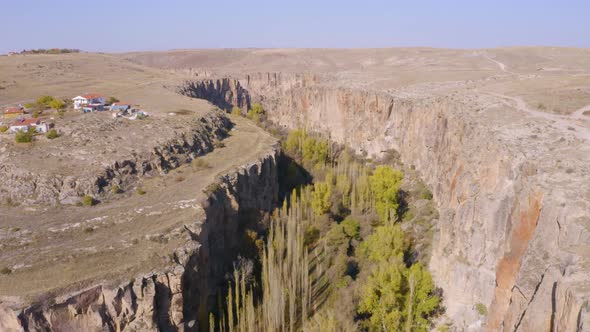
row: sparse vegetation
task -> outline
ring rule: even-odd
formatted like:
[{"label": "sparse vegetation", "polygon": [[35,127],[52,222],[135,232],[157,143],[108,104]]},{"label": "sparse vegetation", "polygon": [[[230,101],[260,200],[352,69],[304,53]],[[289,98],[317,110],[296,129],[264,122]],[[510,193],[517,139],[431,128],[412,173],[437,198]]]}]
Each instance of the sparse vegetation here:
[{"label": "sparse vegetation", "polygon": [[89,234],[94,232],[94,228],[90,227],[86,227],[84,230],[84,233]]},{"label": "sparse vegetation", "polygon": [[82,199],[82,204],[85,206],[92,206],[96,204],[96,200],[92,196],[88,195],[84,195]]},{"label": "sparse vegetation", "polygon": [[123,192],[120,187],[116,184],[113,184],[111,187],[111,192],[114,194],[118,194]]},{"label": "sparse vegetation", "polygon": [[59,135],[56,129],[52,128],[47,132],[46,137],[49,139],[54,139],[59,137]]},{"label": "sparse vegetation", "polygon": [[64,109],[66,105],[64,101],[57,99],[52,99],[48,104],[49,107],[59,112]]},{"label": "sparse vegetation", "polygon": [[486,316],[488,314],[487,307],[482,303],[477,303],[475,306],[475,308],[479,315],[484,316]]},{"label": "sparse vegetation", "polygon": [[40,97],[36,100],[36,104],[43,107],[42,108],[42,109],[45,108],[50,107],[50,105],[55,99],[55,98],[51,96],[46,95]]},{"label": "sparse vegetation", "polygon": [[191,162],[191,166],[196,169],[198,170],[210,168],[211,167],[207,161],[202,158],[196,158]]},{"label": "sparse vegetation", "polygon": [[217,148],[221,148],[225,147],[225,143],[224,142],[220,140],[216,140],[214,143],[214,147]]},{"label": "sparse vegetation", "polygon": [[6,133],[4,132],[8,131],[9,127],[5,125],[1,125],[3,126],[0,126],[0,133]]},{"label": "sparse vegetation", "polygon": [[62,54],[73,53],[77,53],[82,52],[78,49],[58,48],[53,48],[49,49],[39,49],[23,50],[18,54]]},{"label": "sparse vegetation", "polygon": [[233,106],[233,107],[231,111],[231,115],[234,116],[242,116],[242,112],[240,108],[236,106]]},{"label": "sparse vegetation", "polygon": [[539,102],[537,106],[538,109],[541,110],[546,110],[546,107],[543,103]]},{"label": "sparse vegetation", "polygon": [[8,275],[12,273],[12,270],[10,268],[6,267],[2,267],[0,270],[0,274],[4,275]]},{"label": "sparse vegetation", "polygon": [[29,131],[20,130],[19,132],[18,130],[15,136],[15,141],[18,143],[27,143],[32,142],[33,138],[33,133],[32,133]]},{"label": "sparse vegetation", "polygon": [[142,195],[146,194],[146,190],[145,192],[142,188],[137,188],[136,192],[137,192],[138,195]]},{"label": "sparse vegetation", "polygon": [[251,109],[247,111],[247,116],[248,118],[256,123],[260,123],[261,120],[263,120],[264,112],[262,105],[258,103],[256,103],[251,105]]}]

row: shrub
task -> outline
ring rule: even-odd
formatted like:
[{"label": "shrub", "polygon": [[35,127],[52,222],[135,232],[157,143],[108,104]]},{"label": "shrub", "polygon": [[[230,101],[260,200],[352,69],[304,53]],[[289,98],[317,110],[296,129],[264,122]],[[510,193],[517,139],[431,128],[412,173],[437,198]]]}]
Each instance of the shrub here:
[{"label": "shrub", "polygon": [[241,109],[239,107],[235,106],[234,106],[231,111],[231,115],[236,116],[241,116],[242,114]]},{"label": "shrub", "polygon": [[0,269],[0,274],[4,275],[8,275],[12,273],[12,270],[11,269],[7,267],[4,267]]},{"label": "shrub", "polygon": [[221,148],[225,147],[225,143],[222,141],[217,140],[217,141],[214,142],[214,147],[217,148]]},{"label": "shrub", "polygon": [[252,106],[250,110],[249,110],[247,114],[248,118],[257,123],[259,123],[263,115],[264,115],[264,111],[262,105],[258,103],[254,103],[256,104],[252,104]]},{"label": "shrub", "polygon": [[427,189],[426,190],[422,192],[421,197],[422,199],[431,200],[433,199],[433,195],[431,191]]},{"label": "shrub", "polygon": [[0,133],[4,133],[10,128],[7,126],[4,125],[0,126]]},{"label": "shrub", "polygon": [[96,204],[96,202],[95,200],[92,196],[88,195],[84,195],[82,199],[82,204],[85,206],[92,206]]},{"label": "shrub", "polygon": [[137,191],[136,191],[138,195],[143,195],[147,193],[141,188],[137,188]]},{"label": "shrub", "polygon": [[486,316],[488,313],[486,306],[482,303],[477,303],[475,306],[475,308],[479,315],[484,316]]},{"label": "shrub", "polygon": [[191,163],[192,166],[197,169],[201,169],[210,168],[211,166],[202,158],[195,158]]},{"label": "shrub", "polygon": [[90,227],[86,227],[84,230],[84,233],[89,234],[89,233],[93,233],[94,232],[94,228]]},{"label": "shrub", "polygon": [[118,194],[122,192],[121,188],[116,184],[113,184],[111,187],[111,192],[114,194]]},{"label": "shrub", "polygon": [[121,101],[115,97],[111,96],[107,101],[107,104],[111,104]]},{"label": "shrub", "polygon": [[29,131],[18,131],[15,136],[15,141],[18,143],[25,143],[32,142],[33,138],[33,134]]},{"label": "shrub", "polygon": [[47,132],[46,137],[49,139],[55,139],[55,138],[59,137],[59,135],[56,129],[52,128]]},{"label": "shrub", "polygon": [[177,176],[176,178],[175,176],[175,181],[177,182],[181,182],[185,180],[185,178],[181,176]]},{"label": "shrub", "polygon": [[546,107],[543,103],[539,103],[537,107],[537,108],[541,110],[545,110],[546,108]]}]

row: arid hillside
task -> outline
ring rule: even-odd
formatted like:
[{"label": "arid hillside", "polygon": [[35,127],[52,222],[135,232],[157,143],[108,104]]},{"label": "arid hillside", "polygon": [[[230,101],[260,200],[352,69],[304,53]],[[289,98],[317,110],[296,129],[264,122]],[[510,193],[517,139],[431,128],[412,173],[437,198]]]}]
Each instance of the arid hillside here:
[{"label": "arid hillside", "polygon": [[120,55],[130,61],[193,76],[178,90],[185,95],[209,100],[223,108],[236,104],[246,110],[252,102],[262,102],[270,121],[288,128],[305,128],[328,135],[331,139],[352,146],[360,155],[377,156],[392,148],[399,151],[404,162],[415,167],[432,189],[441,213],[430,266],[437,283],[444,290],[446,311],[457,327],[472,330],[583,330],[589,323],[587,277],[590,264],[590,193],[585,185],[590,179],[590,50],[542,47],[517,47],[513,48],[469,50],[420,49],[299,49],[185,50],[157,53],[135,53]]},{"label": "arid hillside", "polygon": [[[440,213],[434,227],[428,267],[442,292],[445,310],[439,325],[451,324],[456,330],[525,331],[580,331],[590,327],[590,217],[590,49],[531,47],[470,50],[419,48],[366,49],[237,49],[101,54],[19,55],[0,57],[0,106],[2,110],[34,102],[43,94],[67,100],[82,94],[96,93],[130,103],[149,115],[133,121],[110,111],[83,113],[68,106],[65,112],[44,108],[38,118],[54,125],[60,135],[54,139],[38,133],[30,143],[17,143],[13,132],[0,134],[0,330],[81,330],[107,326],[114,330],[195,329],[216,300],[220,282],[239,253],[243,230],[237,221],[252,211],[271,211],[277,202],[277,161],[280,154],[276,139],[252,122],[214,109],[238,107],[245,111],[260,102],[266,118],[283,129],[302,128],[353,149],[360,156],[374,160],[395,149],[404,164],[425,181]],[[0,125],[8,126],[15,119],[3,117]]]}]

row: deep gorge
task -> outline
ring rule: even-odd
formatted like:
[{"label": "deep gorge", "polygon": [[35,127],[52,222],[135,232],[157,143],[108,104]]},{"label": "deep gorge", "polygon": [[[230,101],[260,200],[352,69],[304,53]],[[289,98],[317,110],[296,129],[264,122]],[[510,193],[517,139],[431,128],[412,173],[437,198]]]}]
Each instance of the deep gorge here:
[{"label": "deep gorge", "polygon": [[[239,78],[222,78],[188,82],[179,88],[179,92],[188,96],[206,99],[225,109],[234,104],[246,111],[254,101],[262,103],[270,121],[289,129],[302,128],[323,133],[336,142],[350,146],[361,155],[378,156],[391,149],[399,151],[403,162],[415,168],[432,191],[441,214],[429,266],[437,283],[444,291],[447,314],[453,319],[455,326],[469,329],[512,330],[575,330],[587,310],[584,299],[575,294],[577,276],[567,276],[554,248],[558,247],[556,237],[534,235],[559,233],[558,224],[553,221],[560,218],[560,211],[548,207],[559,205],[558,199],[532,179],[537,172],[535,165],[495,138],[493,133],[470,118],[468,107],[461,102],[441,97],[426,98],[418,101],[392,97],[386,93],[335,87],[321,84],[321,78],[310,74],[258,73]],[[476,310],[480,305],[488,309],[484,317]]]}]

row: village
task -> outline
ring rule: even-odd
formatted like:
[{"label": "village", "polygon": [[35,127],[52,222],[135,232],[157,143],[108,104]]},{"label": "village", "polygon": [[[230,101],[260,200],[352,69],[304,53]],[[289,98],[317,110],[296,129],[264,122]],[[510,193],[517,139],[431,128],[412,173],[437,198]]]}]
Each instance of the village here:
[{"label": "village", "polygon": [[43,135],[48,139],[54,139],[59,137],[62,133],[56,125],[56,118],[63,118],[66,112],[76,112],[87,113],[108,111],[112,112],[112,118],[124,118],[130,120],[143,119],[149,115],[143,110],[136,108],[137,104],[126,102],[122,102],[113,96],[108,98],[102,95],[94,93],[86,93],[73,98],[64,100],[55,98],[51,96],[41,96],[34,102],[26,103],[8,107],[4,109],[0,123],[0,134],[14,134],[16,143],[27,143],[32,141]]}]

